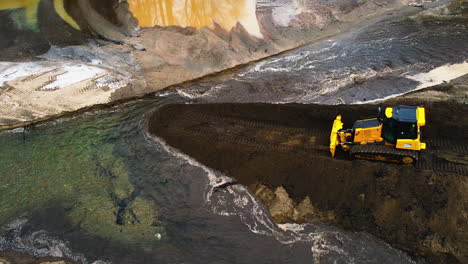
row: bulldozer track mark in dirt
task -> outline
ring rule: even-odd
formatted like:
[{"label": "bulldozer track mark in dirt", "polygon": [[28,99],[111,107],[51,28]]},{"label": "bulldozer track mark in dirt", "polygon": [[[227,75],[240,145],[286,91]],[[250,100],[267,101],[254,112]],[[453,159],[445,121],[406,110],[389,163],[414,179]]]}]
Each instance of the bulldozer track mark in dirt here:
[{"label": "bulldozer track mark in dirt", "polygon": [[450,140],[440,139],[429,139],[425,141],[428,143],[428,148],[431,148],[437,151],[450,151],[458,153],[464,155],[468,155],[468,144],[462,144],[459,142],[455,142]]},{"label": "bulldozer track mark in dirt", "polygon": [[272,129],[276,131],[286,132],[311,133],[313,132],[314,135],[326,136],[328,133],[318,128],[314,129],[309,129],[298,127],[287,126],[272,122],[264,121],[249,120],[245,119],[228,116],[226,116],[196,112],[196,113],[192,112],[186,117],[202,121],[226,121],[238,124],[247,126],[253,128],[265,128]]},{"label": "bulldozer track mark in dirt", "polygon": [[[432,170],[440,172],[444,172],[460,174],[461,175],[468,176],[468,165],[450,161],[442,159],[435,157],[429,157],[427,158],[423,158],[417,162],[415,166],[416,166],[417,169],[428,170]],[[422,155],[426,156],[426,154]]]},{"label": "bulldozer track mark in dirt", "polygon": [[444,158],[444,154],[449,153],[455,156],[463,157],[468,155],[468,144],[463,144],[458,141],[451,140],[438,138],[430,138],[426,140],[427,144],[427,149],[421,153],[421,159],[416,165],[417,169],[432,170],[442,172],[456,173],[457,174],[468,176],[468,163],[459,162],[451,160]]},{"label": "bulldozer track mark in dirt", "polygon": [[[208,136],[214,140],[221,140],[239,144],[251,147],[258,151],[274,151],[272,150],[286,151],[303,152],[309,154],[326,156],[328,152],[328,147],[326,146],[327,134],[323,129],[315,128],[311,129],[295,127],[289,127],[269,122],[264,122],[242,119],[228,116],[214,115],[210,115],[202,113],[191,113],[182,118],[193,124],[199,122],[204,126],[194,125],[185,127],[178,133],[181,135],[188,135],[196,137],[206,137]],[[275,143],[263,135],[259,136],[252,136],[252,131],[256,132],[263,131],[267,131],[271,134],[277,133],[274,136],[284,139],[292,138],[297,140],[298,135],[303,141],[308,141],[305,147],[301,146],[288,145],[288,141],[284,142]],[[322,142],[326,144],[318,144]]]},{"label": "bulldozer track mark in dirt", "polygon": [[285,145],[262,142],[258,140],[248,137],[242,136],[238,136],[231,134],[222,134],[211,131],[195,129],[187,129],[179,135],[188,135],[201,138],[209,136],[214,140],[221,140],[239,144],[246,146],[252,147],[257,151],[269,151],[276,150],[290,152],[288,151],[300,152],[304,152],[308,154],[321,155],[326,156],[328,152],[327,146],[321,146],[305,148],[301,147],[289,146]]}]

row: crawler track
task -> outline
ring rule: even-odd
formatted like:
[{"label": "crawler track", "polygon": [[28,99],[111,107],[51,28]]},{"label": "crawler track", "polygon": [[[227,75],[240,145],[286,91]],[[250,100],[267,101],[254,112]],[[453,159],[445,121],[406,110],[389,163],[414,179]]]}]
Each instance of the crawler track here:
[{"label": "crawler track", "polygon": [[385,157],[388,162],[395,162],[400,163],[402,158],[406,156],[411,157],[416,161],[419,157],[419,153],[415,151],[409,150],[403,150],[390,147],[383,145],[377,145],[364,145],[354,146],[350,151],[350,155],[354,157],[357,156],[362,156],[367,158],[372,159],[377,155],[382,155],[380,156]]}]

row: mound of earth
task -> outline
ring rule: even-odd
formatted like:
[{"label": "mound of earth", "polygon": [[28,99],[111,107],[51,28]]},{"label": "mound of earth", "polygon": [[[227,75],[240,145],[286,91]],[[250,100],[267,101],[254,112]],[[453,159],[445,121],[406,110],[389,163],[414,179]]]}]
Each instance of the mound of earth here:
[{"label": "mound of earth", "polygon": [[433,100],[423,94],[466,94],[466,89],[446,85],[396,99],[383,103],[383,107],[397,104],[422,105],[426,108],[427,124],[422,130],[423,140],[428,146],[416,165],[402,165],[349,159],[346,153],[338,153],[335,159],[328,154],[329,134],[333,120],[337,114],[342,114],[345,126],[350,126],[354,120],[373,117],[377,114],[376,105],[340,105],[336,106],[288,104],[182,104],[165,106],[151,116],[148,124],[150,133],[159,136],[169,144],[208,166],[236,179],[251,189],[269,208],[275,220],[279,222],[302,222],[316,219],[352,230],[368,232],[431,263],[463,263],[467,261],[468,252],[465,243],[468,238],[467,211],[468,165],[467,104],[457,99],[445,101]]}]

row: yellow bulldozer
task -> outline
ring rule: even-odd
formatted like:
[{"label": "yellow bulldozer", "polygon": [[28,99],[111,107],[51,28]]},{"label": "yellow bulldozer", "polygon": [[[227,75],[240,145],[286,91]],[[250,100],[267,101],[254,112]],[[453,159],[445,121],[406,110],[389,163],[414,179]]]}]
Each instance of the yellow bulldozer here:
[{"label": "yellow bulldozer", "polygon": [[425,111],[424,107],[400,105],[393,107],[386,107],[384,114],[379,106],[378,117],[369,119],[359,120],[355,122],[352,128],[348,129],[343,129],[343,123],[341,120],[341,115],[338,115],[334,121],[330,137],[330,152],[334,157],[338,144],[343,151],[348,151],[352,157],[373,160],[410,164],[415,163],[418,159],[420,150],[426,149],[426,144],[421,142],[421,127],[425,125]]}]

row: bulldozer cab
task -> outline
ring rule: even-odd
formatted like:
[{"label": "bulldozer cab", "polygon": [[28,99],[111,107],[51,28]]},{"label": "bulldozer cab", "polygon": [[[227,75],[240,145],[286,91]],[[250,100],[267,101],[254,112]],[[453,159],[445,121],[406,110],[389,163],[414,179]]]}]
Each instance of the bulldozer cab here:
[{"label": "bulldozer cab", "polygon": [[383,118],[382,138],[388,143],[395,144],[397,148],[415,149],[418,150],[425,147],[425,143],[420,143],[420,127],[425,125],[425,117],[424,108],[413,106],[398,105],[400,106],[386,108],[384,117]]},{"label": "bulldozer cab", "polygon": [[398,139],[417,139],[418,135],[417,127],[415,122],[403,122],[397,121],[391,118],[388,118],[383,121],[382,137],[389,143],[396,144]]}]

